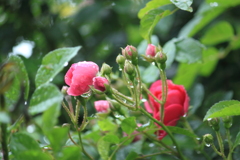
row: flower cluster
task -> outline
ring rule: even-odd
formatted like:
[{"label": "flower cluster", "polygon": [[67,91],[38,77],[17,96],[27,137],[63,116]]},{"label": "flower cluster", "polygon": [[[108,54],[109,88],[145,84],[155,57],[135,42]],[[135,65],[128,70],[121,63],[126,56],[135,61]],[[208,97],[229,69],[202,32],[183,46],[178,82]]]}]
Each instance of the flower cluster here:
[{"label": "flower cluster", "polygon": [[[175,85],[171,80],[163,81],[167,84],[168,92],[163,92],[162,81],[158,80],[152,84],[149,90],[155,97],[149,94],[148,98],[149,100],[144,104],[147,111],[152,114],[153,118],[159,121],[163,120],[163,124],[167,126],[175,126],[180,118],[186,114],[188,110],[189,104],[189,98],[186,91],[183,86],[179,85]],[[67,72],[65,76],[65,82],[70,86],[67,92],[68,95],[79,96],[89,91],[92,85],[96,90],[99,90],[95,93],[104,92],[105,94],[106,86],[110,87],[108,79],[111,72],[111,67],[104,63],[101,69],[101,75],[104,75],[106,78],[98,76],[99,68],[97,64],[93,62],[88,62],[84,61],[73,64]],[[131,91],[135,93],[135,99],[141,98],[141,87],[139,81],[135,81],[137,75],[138,79],[140,76],[137,64],[138,60],[137,49],[132,46],[128,46],[122,50],[122,55],[119,55],[116,60],[119,65],[128,76],[132,83],[136,83],[138,87]],[[162,51],[160,47],[157,47],[151,44],[149,44],[146,51],[145,59],[150,62],[154,61],[161,70],[165,70],[165,63],[167,59],[166,55]],[[108,101],[104,100],[98,100],[100,101],[95,101],[94,105],[97,112],[108,113],[110,109],[110,105]],[[166,131],[162,130],[158,130],[156,134],[160,140],[167,135]],[[156,98],[162,101],[163,95],[164,93],[166,102],[161,104],[155,100]],[[164,109],[163,118],[161,118],[161,105]],[[139,103],[137,102],[137,106],[132,106],[138,109]],[[114,94],[113,92],[109,92],[107,96],[110,94]],[[115,96],[110,95],[111,99]],[[160,128],[160,125],[155,124]]]}]

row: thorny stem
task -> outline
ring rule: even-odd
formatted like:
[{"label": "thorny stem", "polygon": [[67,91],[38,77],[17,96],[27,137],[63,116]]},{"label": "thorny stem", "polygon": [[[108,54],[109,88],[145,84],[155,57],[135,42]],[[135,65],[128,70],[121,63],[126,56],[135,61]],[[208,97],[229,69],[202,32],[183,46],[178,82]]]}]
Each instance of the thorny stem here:
[{"label": "thorny stem", "polygon": [[[92,160],[94,159],[88,154],[84,148],[81,135],[81,132],[85,125],[87,116],[87,110],[86,106],[82,105],[84,112],[84,116],[83,121],[79,129],[78,127],[78,123],[76,122],[74,123],[75,127],[76,131],[77,129],[79,140],[79,142],[82,150],[85,155]],[[80,107],[79,109],[80,105],[80,101],[78,99],[77,102],[76,110],[78,109],[79,111]],[[75,118],[79,116],[77,115],[75,115]]]},{"label": "thorny stem", "polygon": [[113,94],[113,97],[117,102],[131,110],[135,110],[135,108],[132,108],[134,107],[130,105],[121,101],[117,96]]},{"label": "thorny stem", "polygon": [[226,129],[226,133],[228,141],[229,147],[229,153],[227,159],[228,160],[232,160],[232,154],[233,148],[231,138],[230,130],[228,129]]},{"label": "thorny stem", "polygon": [[134,104],[136,109],[140,108],[139,107],[139,101],[138,90],[136,85],[133,81],[134,90],[135,100],[135,104]]},{"label": "thorny stem", "polygon": [[216,131],[216,135],[218,142],[220,150],[221,156],[222,156],[224,160],[226,159],[226,157],[224,153],[224,147],[222,139],[219,131]]},{"label": "thorny stem", "polygon": [[65,110],[68,114],[73,124],[75,124],[75,121],[74,114],[70,112],[70,111],[64,102],[62,102],[62,105]]},{"label": "thorny stem", "polygon": [[117,91],[117,90],[113,88],[111,89],[115,92],[113,93],[120,97],[127,100],[129,102],[134,103],[133,99],[130,97],[126,96],[123,94]]},{"label": "thorny stem", "polygon": [[66,102],[67,101],[69,108],[70,112],[74,115],[73,104],[72,106],[71,96],[67,95],[65,97]]},{"label": "thorny stem", "polygon": [[77,129],[79,140],[80,145],[83,152],[86,156],[92,160],[94,159],[85,151],[82,140],[81,135],[81,131],[80,131]]},{"label": "thorny stem", "polygon": [[142,108],[140,108],[140,111],[149,118],[156,123],[162,127],[164,131],[166,131],[170,137],[172,141],[176,147],[177,150],[179,155],[178,156],[180,159],[185,160],[185,159],[175,139],[169,129],[161,122],[155,119],[148,113]]},{"label": "thorny stem", "polygon": [[126,82],[126,87],[127,85],[129,92],[130,90],[131,97],[133,97],[133,92],[131,87],[130,89],[130,85],[129,87],[127,76],[124,70],[123,68],[122,73],[125,84]]},{"label": "thorny stem", "polygon": [[139,107],[139,100],[141,99],[142,91],[142,84],[140,72],[138,65],[136,66],[137,74],[137,82],[138,84],[136,88],[137,99],[138,101],[137,102],[137,106],[135,107]]},{"label": "thorny stem", "polygon": [[81,104],[79,100],[77,100],[77,102],[75,112],[75,118],[74,116],[75,120],[75,124],[77,127],[78,123],[78,119],[80,110],[80,106]]},{"label": "thorny stem", "polygon": [[142,84],[143,88],[147,93],[148,94],[153,97],[155,101],[161,104],[163,102],[158,99],[159,98],[154,97],[156,96],[152,94],[148,89],[144,83],[143,86]]},{"label": "thorny stem", "polygon": [[[211,146],[214,151],[219,155],[222,156],[222,153],[218,151],[214,144],[212,142]],[[225,159],[225,158],[224,157],[224,159]]]},{"label": "thorny stem", "polygon": [[78,145],[72,138],[70,132],[68,132],[68,136],[71,141],[76,145]]},{"label": "thorny stem", "polygon": [[160,115],[161,119],[162,123],[164,119],[164,105],[166,101],[167,97],[168,88],[167,83],[167,78],[165,73],[163,69],[159,68],[160,72],[160,75],[162,83],[162,103],[160,103],[161,107]]}]

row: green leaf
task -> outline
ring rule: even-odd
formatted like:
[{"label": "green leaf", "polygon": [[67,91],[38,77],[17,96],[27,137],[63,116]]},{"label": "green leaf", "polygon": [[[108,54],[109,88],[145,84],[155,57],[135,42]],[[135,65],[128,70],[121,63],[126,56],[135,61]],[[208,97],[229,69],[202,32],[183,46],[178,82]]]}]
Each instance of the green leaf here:
[{"label": "green leaf", "polygon": [[46,84],[39,86],[34,92],[30,102],[30,106],[29,110],[30,114],[34,115],[35,114],[40,113],[46,110],[51,107],[56,105],[60,105],[63,98],[63,96],[62,94],[56,86],[52,84]]},{"label": "green leaf", "polygon": [[52,160],[52,156],[51,158],[50,154],[46,153],[41,152],[43,151],[28,150],[26,151],[22,151],[18,153],[15,157],[16,160]]},{"label": "green leaf", "polygon": [[61,153],[62,153],[60,157],[58,157],[58,160],[82,160],[82,156],[80,150],[81,150],[80,147],[76,146],[70,146],[68,147],[64,147]]},{"label": "green leaf", "polygon": [[163,52],[166,53],[167,56],[166,67],[167,68],[171,66],[175,58],[176,51],[176,47],[175,43],[176,39],[175,38],[171,40],[166,43],[165,44],[163,47]]},{"label": "green leaf", "polygon": [[179,67],[178,66],[178,71],[176,75],[173,80],[174,83],[177,84],[182,85],[187,89],[189,89],[193,83],[199,71],[199,66],[202,65],[197,63],[191,64],[181,63]]},{"label": "green leaf", "polygon": [[98,151],[100,155],[103,160],[107,160],[108,158],[109,153],[110,143],[104,140],[104,137],[103,137],[98,141],[97,145]]},{"label": "green leaf", "polygon": [[192,2],[192,0],[171,0],[172,3],[177,7],[182,10],[186,10],[187,11],[192,12],[193,10],[191,6]]},{"label": "green leaf", "polygon": [[159,71],[157,67],[153,65],[148,65],[150,66],[143,70],[143,72],[141,74],[143,82],[147,83],[151,83],[156,81],[159,77]]},{"label": "green leaf", "polygon": [[202,36],[201,41],[203,44],[210,45],[216,45],[216,44],[231,40],[231,39],[234,35],[234,32],[232,27],[229,23],[225,21],[222,21],[217,23],[207,30],[203,37]]},{"label": "green leaf", "polygon": [[190,103],[191,107],[192,106],[194,107],[189,110],[189,114],[194,114],[198,108],[202,103],[204,96],[204,88],[202,84],[198,84],[194,85],[192,89],[188,91],[191,100]]},{"label": "green leaf", "polygon": [[10,123],[11,120],[10,117],[5,111],[1,111],[0,114],[0,123]]},{"label": "green leaf", "polygon": [[116,124],[115,124],[109,119],[103,119],[105,120],[100,120],[99,119],[98,124],[102,131],[116,131],[117,127]]},{"label": "green leaf", "polygon": [[68,138],[68,134],[69,128],[53,128],[51,132],[46,134],[52,148],[55,153],[59,152],[66,143]]},{"label": "green leaf", "polygon": [[233,0],[229,1],[223,0],[206,0],[206,2],[213,6],[216,5],[214,6],[218,5],[216,6],[232,7],[236,6],[240,4],[240,0]]},{"label": "green leaf", "polygon": [[224,7],[213,7],[208,4],[204,3],[202,3],[202,4],[199,8],[193,19],[188,22],[181,30],[179,34],[179,37],[191,37],[195,35],[197,33],[210,22],[219,15],[223,12],[224,12],[226,8]]},{"label": "green leaf", "polygon": [[180,62],[187,63],[194,63],[202,60],[202,57],[203,45],[198,42],[198,41],[191,38],[184,38],[184,39],[177,41],[176,44],[177,51],[176,56],[176,60]]},{"label": "green leaf", "polygon": [[43,130],[45,133],[50,132],[51,132],[54,126],[57,123],[59,115],[60,115],[60,108],[61,110],[60,106],[61,107],[58,103],[54,103],[53,105],[44,112],[42,118],[42,122],[41,126]]},{"label": "green leaf", "polygon": [[171,14],[171,11],[170,10],[154,9],[148,12],[148,13],[144,15],[140,22],[140,30],[141,36],[145,39],[150,43],[150,38],[152,34],[153,30],[156,25],[160,20],[161,19]]},{"label": "green leaf", "polygon": [[106,135],[105,135],[103,139],[108,142],[111,143],[115,144],[119,143],[119,140],[118,136],[117,136],[113,134],[108,134]]},{"label": "green leaf", "polygon": [[212,47],[210,48],[205,49],[207,50],[203,50],[203,62],[201,66],[200,67],[200,74],[203,76],[208,77],[214,70],[218,62],[218,50],[216,48],[212,48]]},{"label": "green leaf", "polygon": [[167,126],[170,131],[174,133],[185,135],[193,138],[198,138],[197,135],[196,135],[193,133],[185,129],[179,127]]},{"label": "green leaf", "polygon": [[15,133],[11,136],[10,145],[9,144],[10,149],[13,154],[13,155],[17,155],[22,152],[27,151],[41,151],[41,147],[40,149],[39,145],[36,140],[35,140],[31,137],[28,135],[24,133],[18,132],[20,133]]},{"label": "green leaf", "polygon": [[122,130],[128,134],[134,133],[132,132],[135,131],[137,126],[136,122],[136,118],[134,117],[129,117],[125,119],[124,119],[121,124],[121,126]]},{"label": "green leaf", "polygon": [[128,155],[125,160],[132,160],[137,158],[138,156],[138,154],[136,152],[132,151],[128,154]]},{"label": "green leaf", "polygon": [[160,0],[162,1],[157,0],[153,0],[149,2],[148,2],[144,8],[139,11],[138,15],[139,19],[142,19],[144,15],[148,14],[149,11],[160,7],[166,5],[171,4],[170,0]]},{"label": "green leaf", "polygon": [[[5,94],[7,101],[7,105],[10,106],[16,103],[20,95],[23,94],[24,94],[24,99],[27,100],[29,92],[29,81],[28,74],[25,67],[24,63],[20,57],[13,55],[12,54],[9,58],[9,61],[14,63],[16,68],[16,71],[13,83],[10,88],[9,88]],[[22,93],[21,89],[21,85],[23,85],[24,89],[24,92]]]},{"label": "green leaf", "polygon": [[240,115],[240,101],[234,100],[228,100],[226,101],[222,101],[213,105],[207,112],[203,120],[205,121],[206,120],[210,118],[221,117],[229,116]]},{"label": "green leaf", "polygon": [[35,81],[37,87],[41,85],[42,84],[47,83],[53,80],[54,77],[64,68],[65,64],[73,58],[77,53],[81,47],[80,46],[78,47],[68,48],[64,48],[53,50],[55,51],[50,52],[43,58],[42,63],[40,67],[37,72],[36,76]]},{"label": "green leaf", "polygon": [[233,145],[233,149],[239,145],[240,145],[240,133],[239,131],[236,137],[236,139]]}]

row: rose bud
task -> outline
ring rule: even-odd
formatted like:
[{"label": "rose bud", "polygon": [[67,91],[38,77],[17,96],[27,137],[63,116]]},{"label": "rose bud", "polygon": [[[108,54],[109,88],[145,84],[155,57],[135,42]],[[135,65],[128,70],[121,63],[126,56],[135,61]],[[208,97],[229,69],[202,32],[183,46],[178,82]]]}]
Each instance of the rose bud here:
[{"label": "rose bud", "polygon": [[118,55],[116,59],[116,61],[120,67],[122,69],[124,66],[126,58],[122,55]]},{"label": "rose bud", "polygon": [[157,51],[157,47],[156,46],[152,44],[148,44],[146,51],[146,56],[149,56],[154,57],[156,55]]},{"label": "rose bud", "polygon": [[[187,113],[189,105],[189,98],[185,89],[182,85],[178,85],[174,84],[171,80],[167,80],[168,90],[168,92],[166,102],[164,105],[164,118],[163,123],[167,126],[175,126],[180,118],[184,116]],[[161,107],[159,103],[155,101],[153,97],[150,95],[148,96],[150,104],[149,105],[148,101],[144,103],[146,110],[153,115],[154,118],[159,121],[161,120],[160,113],[160,109]],[[161,100],[162,96],[162,82],[163,81],[159,80],[152,84],[149,90],[153,95]],[[160,130],[155,133],[158,137],[160,140],[166,136],[167,134],[164,130]],[[157,125],[159,128],[161,127]]]},{"label": "rose bud", "polygon": [[91,88],[88,86],[92,85],[93,81],[94,76],[95,77],[99,70],[99,68],[97,64],[93,62],[89,62],[83,61],[85,62],[80,62],[72,64],[70,68],[67,72],[65,76],[65,83],[70,86],[68,90],[67,91],[68,94],[74,96],[79,96],[87,92]]},{"label": "rose bud", "polygon": [[93,84],[94,88],[103,92],[106,90],[105,84],[107,84],[108,86],[109,82],[106,78],[102,77],[94,77],[93,80]]},{"label": "rose bud", "polygon": [[105,113],[109,111],[110,107],[109,102],[106,100],[99,100],[94,102],[94,106],[97,112],[104,112]]},{"label": "rose bud", "polygon": [[112,66],[111,68],[108,64],[104,63],[103,64],[101,68],[101,71],[102,75],[110,75],[110,74],[112,71]]}]

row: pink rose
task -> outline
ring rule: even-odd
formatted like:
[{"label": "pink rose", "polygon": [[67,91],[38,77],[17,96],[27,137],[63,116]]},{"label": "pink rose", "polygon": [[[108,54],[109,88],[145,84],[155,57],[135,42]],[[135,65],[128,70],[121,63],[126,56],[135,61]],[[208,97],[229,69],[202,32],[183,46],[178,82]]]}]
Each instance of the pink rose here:
[{"label": "pink rose", "polygon": [[93,84],[94,88],[103,92],[106,90],[106,86],[105,88],[104,84],[109,84],[109,82],[106,78],[102,77],[94,77],[93,80]]},{"label": "pink rose", "polygon": [[146,56],[150,56],[153,57],[155,56],[157,52],[156,51],[157,49],[155,48],[157,47],[152,44],[148,44],[148,46],[146,50]]},{"label": "pink rose", "polygon": [[67,72],[65,76],[65,83],[70,86],[68,90],[67,91],[68,94],[73,96],[77,96],[81,95],[85,93],[90,89],[89,85],[92,85],[93,81],[93,79],[96,75],[98,73],[99,69],[98,65],[93,62],[87,62],[86,61],[82,62],[74,63]]},{"label": "pink rose", "polygon": [[106,100],[98,100],[100,101],[95,101],[94,104],[94,106],[97,112],[107,112],[109,110],[110,106],[108,101]]},{"label": "pink rose", "polygon": [[[168,89],[168,93],[166,102],[164,106],[164,121],[163,123],[167,126],[175,126],[180,118],[186,114],[188,110],[189,104],[189,98],[185,89],[182,85],[177,85],[173,84],[171,80],[167,80]],[[149,95],[149,98],[150,104],[147,102],[144,103],[146,110],[150,113],[152,113],[154,118],[160,121],[160,104],[158,103]],[[157,97],[160,101],[162,98],[162,84],[161,80],[158,80],[151,85],[150,89],[151,93]],[[156,133],[159,139],[160,139],[164,138],[167,134],[164,130],[160,130],[156,132]]]}]

